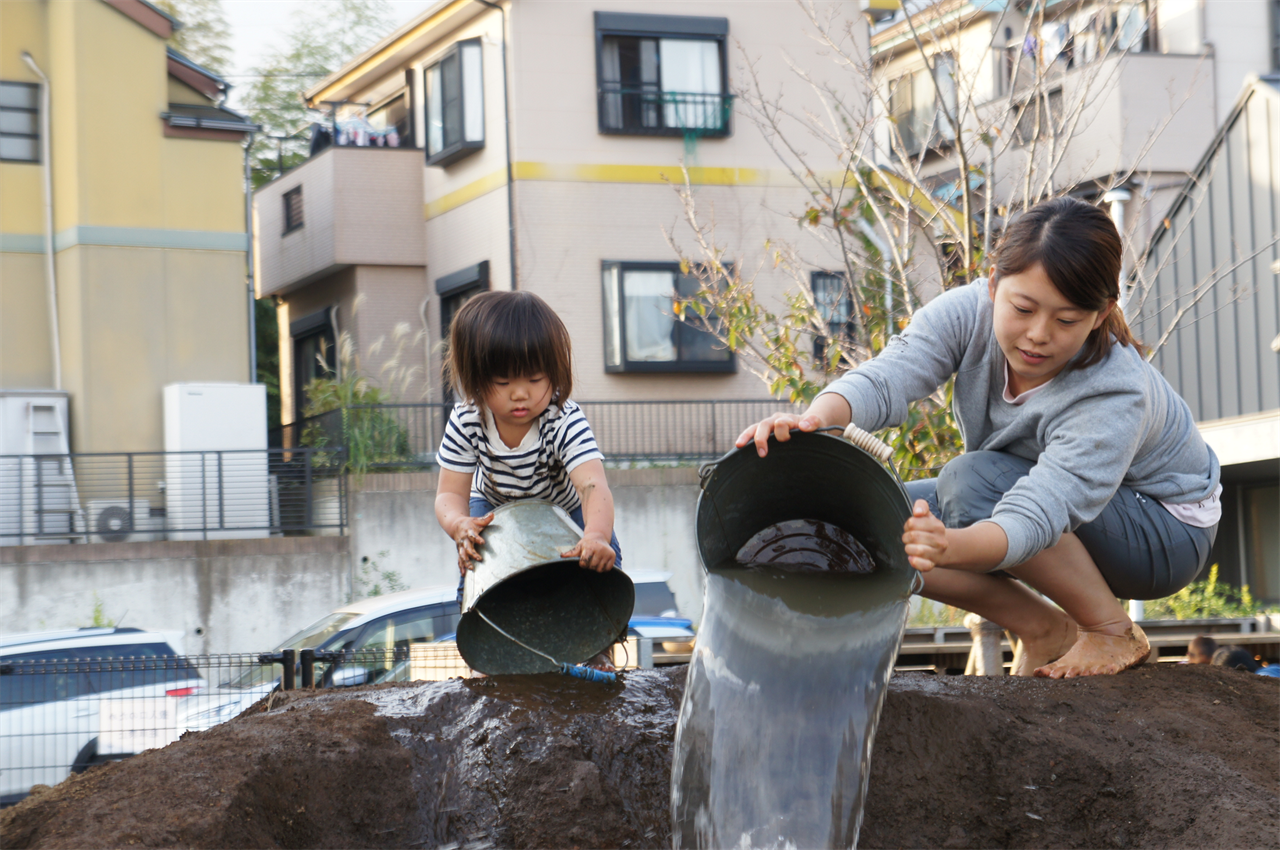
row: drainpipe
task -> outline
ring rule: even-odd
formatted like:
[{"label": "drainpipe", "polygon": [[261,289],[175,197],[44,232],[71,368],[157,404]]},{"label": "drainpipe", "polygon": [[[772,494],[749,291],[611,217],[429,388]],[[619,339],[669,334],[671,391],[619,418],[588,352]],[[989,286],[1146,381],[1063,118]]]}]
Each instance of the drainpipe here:
[{"label": "drainpipe", "polygon": [[513,189],[514,185],[510,125],[510,112],[508,82],[506,33],[507,25],[504,7],[489,0],[476,0],[481,4],[499,11],[502,17],[502,35],[501,39],[506,162],[508,213],[510,269],[511,285],[513,290],[519,289],[517,274],[516,245],[516,235],[514,217],[514,201]]},{"label": "drainpipe", "polygon": [[47,291],[50,323],[53,375],[53,389],[61,391],[62,379],[54,243],[53,201],[51,175],[50,114],[50,82],[29,53],[24,51],[20,57],[41,81],[40,128],[44,200]]},{"label": "drainpipe", "polygon": [[243,159],[245,202],[245,216],[247,243],[246,254],[247,272],[248,327],[249,363],[249,384],[257,383],[256,346],[256,302],[253,239],[252,195],[250,153],[254,140],[254,133],[250,132],[247,136]]},{"label": "drainpipe", "polygon": [[[1125,235],[1125,203],[1131,200],[1132,196],[1129,190],[1122,187],[1110,189],[1102,196],[1102,200],[1110,205],[1110,214],[1123,243]],[[1125,285],[1131,270],[1127,251],[1122,250],[1122,264],[1120,280],[1120,290],[1119,307],[1123,311],[1130,294],[1130,288]]]}]

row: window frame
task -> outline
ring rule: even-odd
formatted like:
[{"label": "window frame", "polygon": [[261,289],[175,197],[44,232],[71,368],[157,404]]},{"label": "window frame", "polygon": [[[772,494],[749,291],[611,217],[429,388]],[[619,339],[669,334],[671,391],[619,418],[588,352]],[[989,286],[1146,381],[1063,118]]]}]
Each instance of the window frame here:
[{"label": "window frame", "polygon": [[815,269],[810,272],[810,289],[820,316],[823,312],[824,302],[819,298],[817,282],[820,277],[839,280],[840,284],[839,288],[840,302],[847,307],[848,316],[837,333],[837,327],[840,323],[832,322],[829,316],[822,316],[828,333],[813,337],[813,354],[816,360],[825,363],[827,356],[827,346],[833,340],[848,343],[855,337],[852,332],[855,326],[853,314],[855,306],[845,272],[838,270]]},{"label": "window frame", "polygon": [[35,90],[34,107],[0,106],[0,112],[18,113],[34,115],[34,126],[35,132],[30,134],[0,131],[0,137],[10,138],[31,139],[34,144],[33,158],[23,158],[0,156],[0,162],[6,162],[32,164],[42,164],[42,147],[40,133],[40,107],[41,101],[39,84],[18,81],[0,80],[0,84],[7,86],[21,87]]},{"label": "window frame", "polygon": [[[284,216],[284,227],[282,237],[305,227],[304,199],[302,183],[282,193],[282,197]],[[296,198],[297,202],[296,218],[295,219],[292,200]]]},{"label": "window frame", "polygon": [[[480,37],[458,40],[430,63],[422,66],[423,103],[424,135],[420,147],[424,150],[428,166],[447,166],[485,147],[487,134],[485,118],[484,63],[484,45]],[[451,144],[444,143],[445,128],[442,110],[442,148],[433,153],[431,147],[432,89],[429,78],[434,68],[437,74],[441,65],[452,57],[456,57],[459,77],[459,120],[462,126],[460,138]],[[465,74],[462,55],[463,47],[478,47],[480,60],[478,91],[480,95],[479,115],[480,119],[480,138],[476,140],[466,140],[466,91]]]},{"label": "window frame", "polygon": [[[728,351],[728,357],[723,360],[634,361],[627,357],[625,276],[627,272],[640,271],[670,271],[678,278],[683,274],[677,262],[619,261],[605,260],[601,263],[602,312],[605,344],[602,348],[605,372],[611,374],[639,373],[644,374],[663,373],[728,374],[737,372],[737,357],[732,351]],[[610,364],[609,357],[610,324],[615,320],[609,313],[610,300],[604,275],[611,269],[616,269],[618,274],[617,321],[617,344],[619,355],[619,364]],[[696,333],[706,333],[683,322]],[[732,264],[726,263],[726,268],[730,268]]]},{"label": "window frame", "polygon": [[[605,124],[604,40],[608,37],[671,39],[716,42],[719,48],[720,94],[725,115],[722,127],[716,130],[699,131],[698,135],[705,137],[722,138],[731,136],[733,131],[733,112],[723,101],[732,101],[733,96],[729,90],[729,69],[727,53],[728,18],[630,13],[611,13],[596,11],[594,15],[597,100],[597,132],[603,135],[685,137],[686,130],[679,127],[640,127],[630,126],[610,127]],[[663,91],[659,82],[659,95]]]},{"label": "window frame", "polygon": [[[951,126],[945,115],[954,108],[958,116],[958,92],[956,88],[957,60],[952,51],[941,51],[930,56],[929,60],[938,71],[944,60],[949,64],[953,98],[957,98],[955,104],[944,104],[944,98],[928,66],[908,70],[888,81],[887,100],[888,118],[897,123],[904,153],[910,158],[922,157],[953,147],[956,139],[950,135]],[[927,126],[917,126],[913,118],[921,112],[915,104],[916,84],[917,78],[927,79],[932,98]],[[901,153],[892,143],[892,130],[890,130],[889,146],[895,158]],[[909,102],[906,109],[900,109],[904,93]],[[902,117],[909,119],[905,128],[902,124]]]}]

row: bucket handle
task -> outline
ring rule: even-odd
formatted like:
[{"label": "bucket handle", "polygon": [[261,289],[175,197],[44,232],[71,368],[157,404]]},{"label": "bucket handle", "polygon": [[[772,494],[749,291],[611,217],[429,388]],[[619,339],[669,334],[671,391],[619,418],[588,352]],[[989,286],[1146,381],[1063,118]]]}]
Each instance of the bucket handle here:
[{"label": "bucket handle", "polygon": [[892,447],[880,440],[872,434],[851,423],[847,427],[829,426],[815,429],[819,432],[837,432],[845,439],[883,463],[892,465],[892,459],[893,451]]}]

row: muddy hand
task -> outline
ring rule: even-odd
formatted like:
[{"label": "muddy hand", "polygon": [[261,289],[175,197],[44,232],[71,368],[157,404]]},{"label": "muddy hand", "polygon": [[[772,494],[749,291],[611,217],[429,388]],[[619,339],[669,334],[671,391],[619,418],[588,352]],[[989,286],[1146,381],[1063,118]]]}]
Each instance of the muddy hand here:
[{"label": "muddy hand", "polygon": [[754,442],[759,456],[764,458],[767,453],[767,443],[770,435],[780,442],[789,441],[791,430],[811,432],[819,427],[820,423],[816,416],[806,414],[802,416],[782,413],[772,415],[744,430],[734,443],[740,448]]},{"label": "muddy hand", "polygon": [[939,565],[948,547],[945,525],[940,520],[932,515],[925,500],[919,499],[914,504],[911,517],[905,524],[902,539],[911,566],[921,572],[927,572]]},{"label": "muddy hand", "polygon": [[492,512],[483,517],[464,517],[455,526],[454,537],[457,546],[459,566],[461,573],[474,568],[474,563],[483,560],[477,549],[484,544],[482,534],[483,530],[493,521],[494,515]]},{"label": "muddy hand", "polygon": [[616,554],[613,549],[611,543],[596,533],[588,533],[572,548],[561,553],[563,558],[578,558],[580,566],[602,573],[612,568],[616,559]]}]

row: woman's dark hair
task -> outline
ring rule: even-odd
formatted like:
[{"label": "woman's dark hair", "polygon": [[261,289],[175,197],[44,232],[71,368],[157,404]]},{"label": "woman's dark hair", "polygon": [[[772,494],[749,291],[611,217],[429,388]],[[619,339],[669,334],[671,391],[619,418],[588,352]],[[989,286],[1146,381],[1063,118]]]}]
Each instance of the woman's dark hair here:
[{"label": "woman's dark hair", "polygon": [[1101,311],[1110,303],[1116,303],[1103,323],[1088,336],[1081,357],[1071,367],[1084,368],[1103,360],[1113,342],[1142,349],[1128,326],[1118,304],[1122,256],[1120,237],[1110,217],[1099,208],[1072,197],[1060,197],[1037,204],[1014,221],[1006,230],[996,249],[993,276],[997,285],[1002,276],[1020,274],[1038,262],[1054,285],[1069,302],[1083,310]]},{"label": "woman's dark hair", "polygon": [[493,291],[474,296],[461,308],[452,321],[446,365],[447,378],[457,394],[469,401],[480,405],[496,379],[545,375],[551,384],[553,401],[564,402],[572,393],[572,353],[569,333],[558,315],[538,296],[526,291]]}]

